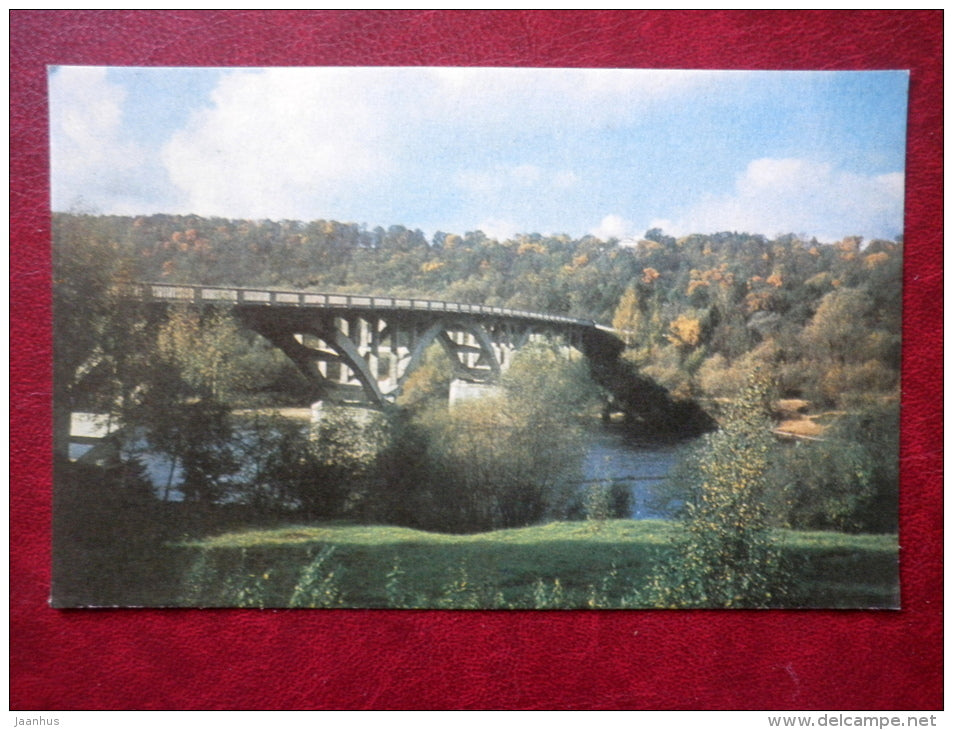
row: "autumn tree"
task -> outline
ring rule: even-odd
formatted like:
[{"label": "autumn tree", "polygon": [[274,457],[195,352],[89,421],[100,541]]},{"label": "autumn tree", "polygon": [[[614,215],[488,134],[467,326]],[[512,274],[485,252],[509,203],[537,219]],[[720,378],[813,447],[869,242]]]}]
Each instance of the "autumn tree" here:
[{"label": "autumn tree", "polygon": [[616,307],[612,322],[613,329],[620,333],[627,347],[638,345],[643,316],[636,291],[634,287],[628,286]]},{"label": "autumn tree", "polygon": [[[481,232],[438,232],[429,243],[419,232],[397,225],[366,226],[330,221],[249,221],[166,215],[135,217],[60,215],[53,217],[56,272],[57,324],[55,332],[57,383],[62,385],[79,372],[86,383],[72,393],[104,392],[84,363],[102,316],[118,310],[114,302],[100,307],[92,293],[103,291],[121,259],[130,278],[173,282],[307,288],[328,291],[393,294],[567,314],[609,325],[625,333],[640,368],[681,397],[700,396],[698,368],[709,359],[711,372],[728,370],[760,358],[760,348],[769,338],[777,341],[786,389],[839,407],[866,394],[895,392],[899,374],[902,242],[846,238],[834,246],[788,234],[775,237],[726,232],[674,238],[655,228],[634,244],[531,233],[499,241]],[[74,263],[82,271],[69,274]]]},{"label": "autumn tree", "polygon": [[869,333],[867,324],[872,304],[867,294],[860,289],[852,288],[835,290],[824,296],[816,312],[810,322],[804,329],[802,338],[807,347],[824,359],[842,364],[863,354]]},{"label": "autumn tree", "polygon": [[873,299],[867,291],[857,288],[835,289],[823,297],[814,315],[804,328],[800,337],[801,351],[804,371],[811,380],[810,389],[820,401],[842,406],[855,402],[865,402],[877,394],[888,394],[895,391],[898,377],[900,333],[889,325],[883,326]]},{"label": "autumn tree", "polygon": [[700,319],[686,314],[681,314],[670,323],[670,330],[667,336],[668,340],[684,354],[690,352],[700,345],[702,340],[702,323]]},{"label": "autumn tree", "polygon": [[767,607],[781,603],[786,588],[780,551],[770,531],[765,500],[771,443],[767,406],[767,382],[757,374],[731,409],[719,430],[704,437],[701,446],[681,472],[688,483],[688,499],[670,560],[661,566],[646,591],[651,602],[661,607],[708,607],[712,608]]},{"label": "autumn tree", "polygon": [[434,342],[426,351],[422,362],[406,379],[397,400],[398,405],[407,408],[418,408],[438,402],[446,403],[449,397],[450,385],[453,378],[453,369],[450,357],[442,346]]}]

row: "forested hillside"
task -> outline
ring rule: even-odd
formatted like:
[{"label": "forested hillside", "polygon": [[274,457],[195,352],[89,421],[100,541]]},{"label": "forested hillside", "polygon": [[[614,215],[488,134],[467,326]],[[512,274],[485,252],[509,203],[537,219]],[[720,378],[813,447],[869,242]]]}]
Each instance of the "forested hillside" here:
[{"label": "forested hillside", "polygon": [[805,398],[817,409],[853,408],[896,400],[899,382],[902,242],[849,238],[830,245],[789,235],[773,238],[732,232],[675,239],[656,229],[638,241],[621,242],[534,234],[497,242],[479,231],[462,234],[438,232],[429,241],[422,232],[395,225],[385,229],[331,221],[251,221],[164,215],[129,217],[58,214],[54,216],[54,260],[58,282],[84,271],[72,283],[82,288],[82,279],[140,280],[408,295],[550,312],[592,319],[623,331],[630,346],[627,357],[679,398],[732,398],[755,366],[769,372],[780,398]]}]

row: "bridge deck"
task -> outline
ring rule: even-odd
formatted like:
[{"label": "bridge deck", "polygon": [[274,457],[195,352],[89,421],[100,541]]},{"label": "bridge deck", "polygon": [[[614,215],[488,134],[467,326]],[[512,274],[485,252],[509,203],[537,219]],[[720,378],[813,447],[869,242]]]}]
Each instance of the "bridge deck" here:
[{"label": "bridge deck", "polygon": [[242,305],[308,307],[327,309],[373,310],[443,312],[473,315],[496,316],[540,322],[564,324],[580,327],[606,329],[599,326],[592,320],[485,305],[478,305],[417,298],[372,295],[346,294],[230,287],[167,284],[161,283],[142,283],[137,286],[137,297],[149,301],[185,302],[205,304],[226,303]]}]

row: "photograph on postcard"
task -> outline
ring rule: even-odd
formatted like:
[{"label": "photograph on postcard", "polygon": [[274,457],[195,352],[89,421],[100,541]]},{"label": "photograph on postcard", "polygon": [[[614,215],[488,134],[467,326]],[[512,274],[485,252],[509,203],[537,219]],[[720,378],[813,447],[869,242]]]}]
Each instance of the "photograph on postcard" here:
[{"label": "photograph on postcard", "polygon": [[49,68],[53,298],[53,606],[458,609],[899,608],[899,435],[904,184],[908,75],[906,71],[728,71],[490,68],[201,68],[57,66]]}]

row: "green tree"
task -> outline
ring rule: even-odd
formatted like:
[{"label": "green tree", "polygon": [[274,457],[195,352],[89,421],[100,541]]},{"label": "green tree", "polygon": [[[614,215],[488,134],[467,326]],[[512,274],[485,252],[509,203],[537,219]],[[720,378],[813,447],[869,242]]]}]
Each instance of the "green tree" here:
[{"label": "green tree", "polygon": [[184,390],[178,383],[175,373],[171,372],[167,377],[157,376],[146,388],[133,414],[127,416],[126,423],[131,432],[144,437],[144,448],[166,454],[172,459],[168,480],[164,487],[167,497],[172,485],[172,479],[177,469],[181,469],[182,482],[179,486],[187,501],[211,503],[223,497],[230,485],[227,478],[236,472],[238,468],[233,442],[234,431],[229,408],[223,404],[207,399],[195,399],[182,397]]},{"label": "green tree", "polygon": [[128,295],[138,272],[130,255],[120,244],[110,219],[95,216],[55,214],[53,220],[53,370],[54,452],[64,459],[68,453],[71,413],[85,409],[117,418],[136,387],[145,358],[147,331],[144,317]]},{"label": "green tree", "polygon": [[201,313],[190,307],[175,307],[170,310],[166,322],[160,327],[157,338],[158,352],[166,362],[177,369],[183,379],[196,394],[223,402],[245,387],[253,375],[241,367],[241,357],[248,351],[248,346],[233,318],[226,312],[216,309]]},{"label": "green tree", "polygon": [[817,353],[820,358],[842,364],[862,356],[865,351],[869,332],[869,321],[872,305],[870,298],[862,289],[840,289],[831,292],[823,297],[817,310],[810,322],[803,330],[802,339],[809,352]]},{"label": "green tree", "polygon": [[311,447],[314,461],[308,472],[311,476],[300,484],[299,501],[309,515],[326,517],[340,514],[345,510],[355,515],[373,500],[374,492],[380,489],[379,462],[392,440],[391,427],[386,414],[374,410],[324,405],[320,410],[319,417],[311,432]]},{"label": "green tree", "polygon": [[[241,490],[246,502],[262,512],[274,511],[281,512],[304,508],[311,510],[315,508],[314,492],[318,490],[323,481],[324,474],[318,460],[314,443],[309,437],[310,425],[275,414],[256,412],[236,427],[236,451],[243,465],[243,484]],[[322,514],[332,514],[337,507],[338,499],[328,499],[334,506],[324,511],[316,510]]]},{"label": "green tree", "polygon": [[422,363],[407,377],[397,401],[398,405],[407,408],[421,408],[438,402],[447,403],[453,374],[452,363],[444,348],[435,342],[426,351]]},{"label": "green tree", "polygon": [[507,397],[509,410],[525,412],[523,420],[541,423],[558,422],[571,425],[583,413],[601,401],[599,388],[590,377],[587,363],[580,356],[573,357],[573,351],[556,344],[535,343],[527,346],[517,352],[510,365],[501,378],[501,385]]},{"label": "green tree", "polygon": [[234,426],[227,398],[235,386],[237,376],[234,364],[236,333],[234,324],[214,310],[204,321],[195,310],[175,307],[164,323],[155,328],[155,336],[142,347],[149,366],[140,371],[133,398],[129,399],[122,415],[128,438],[133,443],[144,437],[144,448],[167,454],[173,460],[165,490],[168,495],[176,469],[182,469],[182,482],[180,488],[188,501],[211,503],[221,499],[232,485],[228,478],[238,471]]}]

